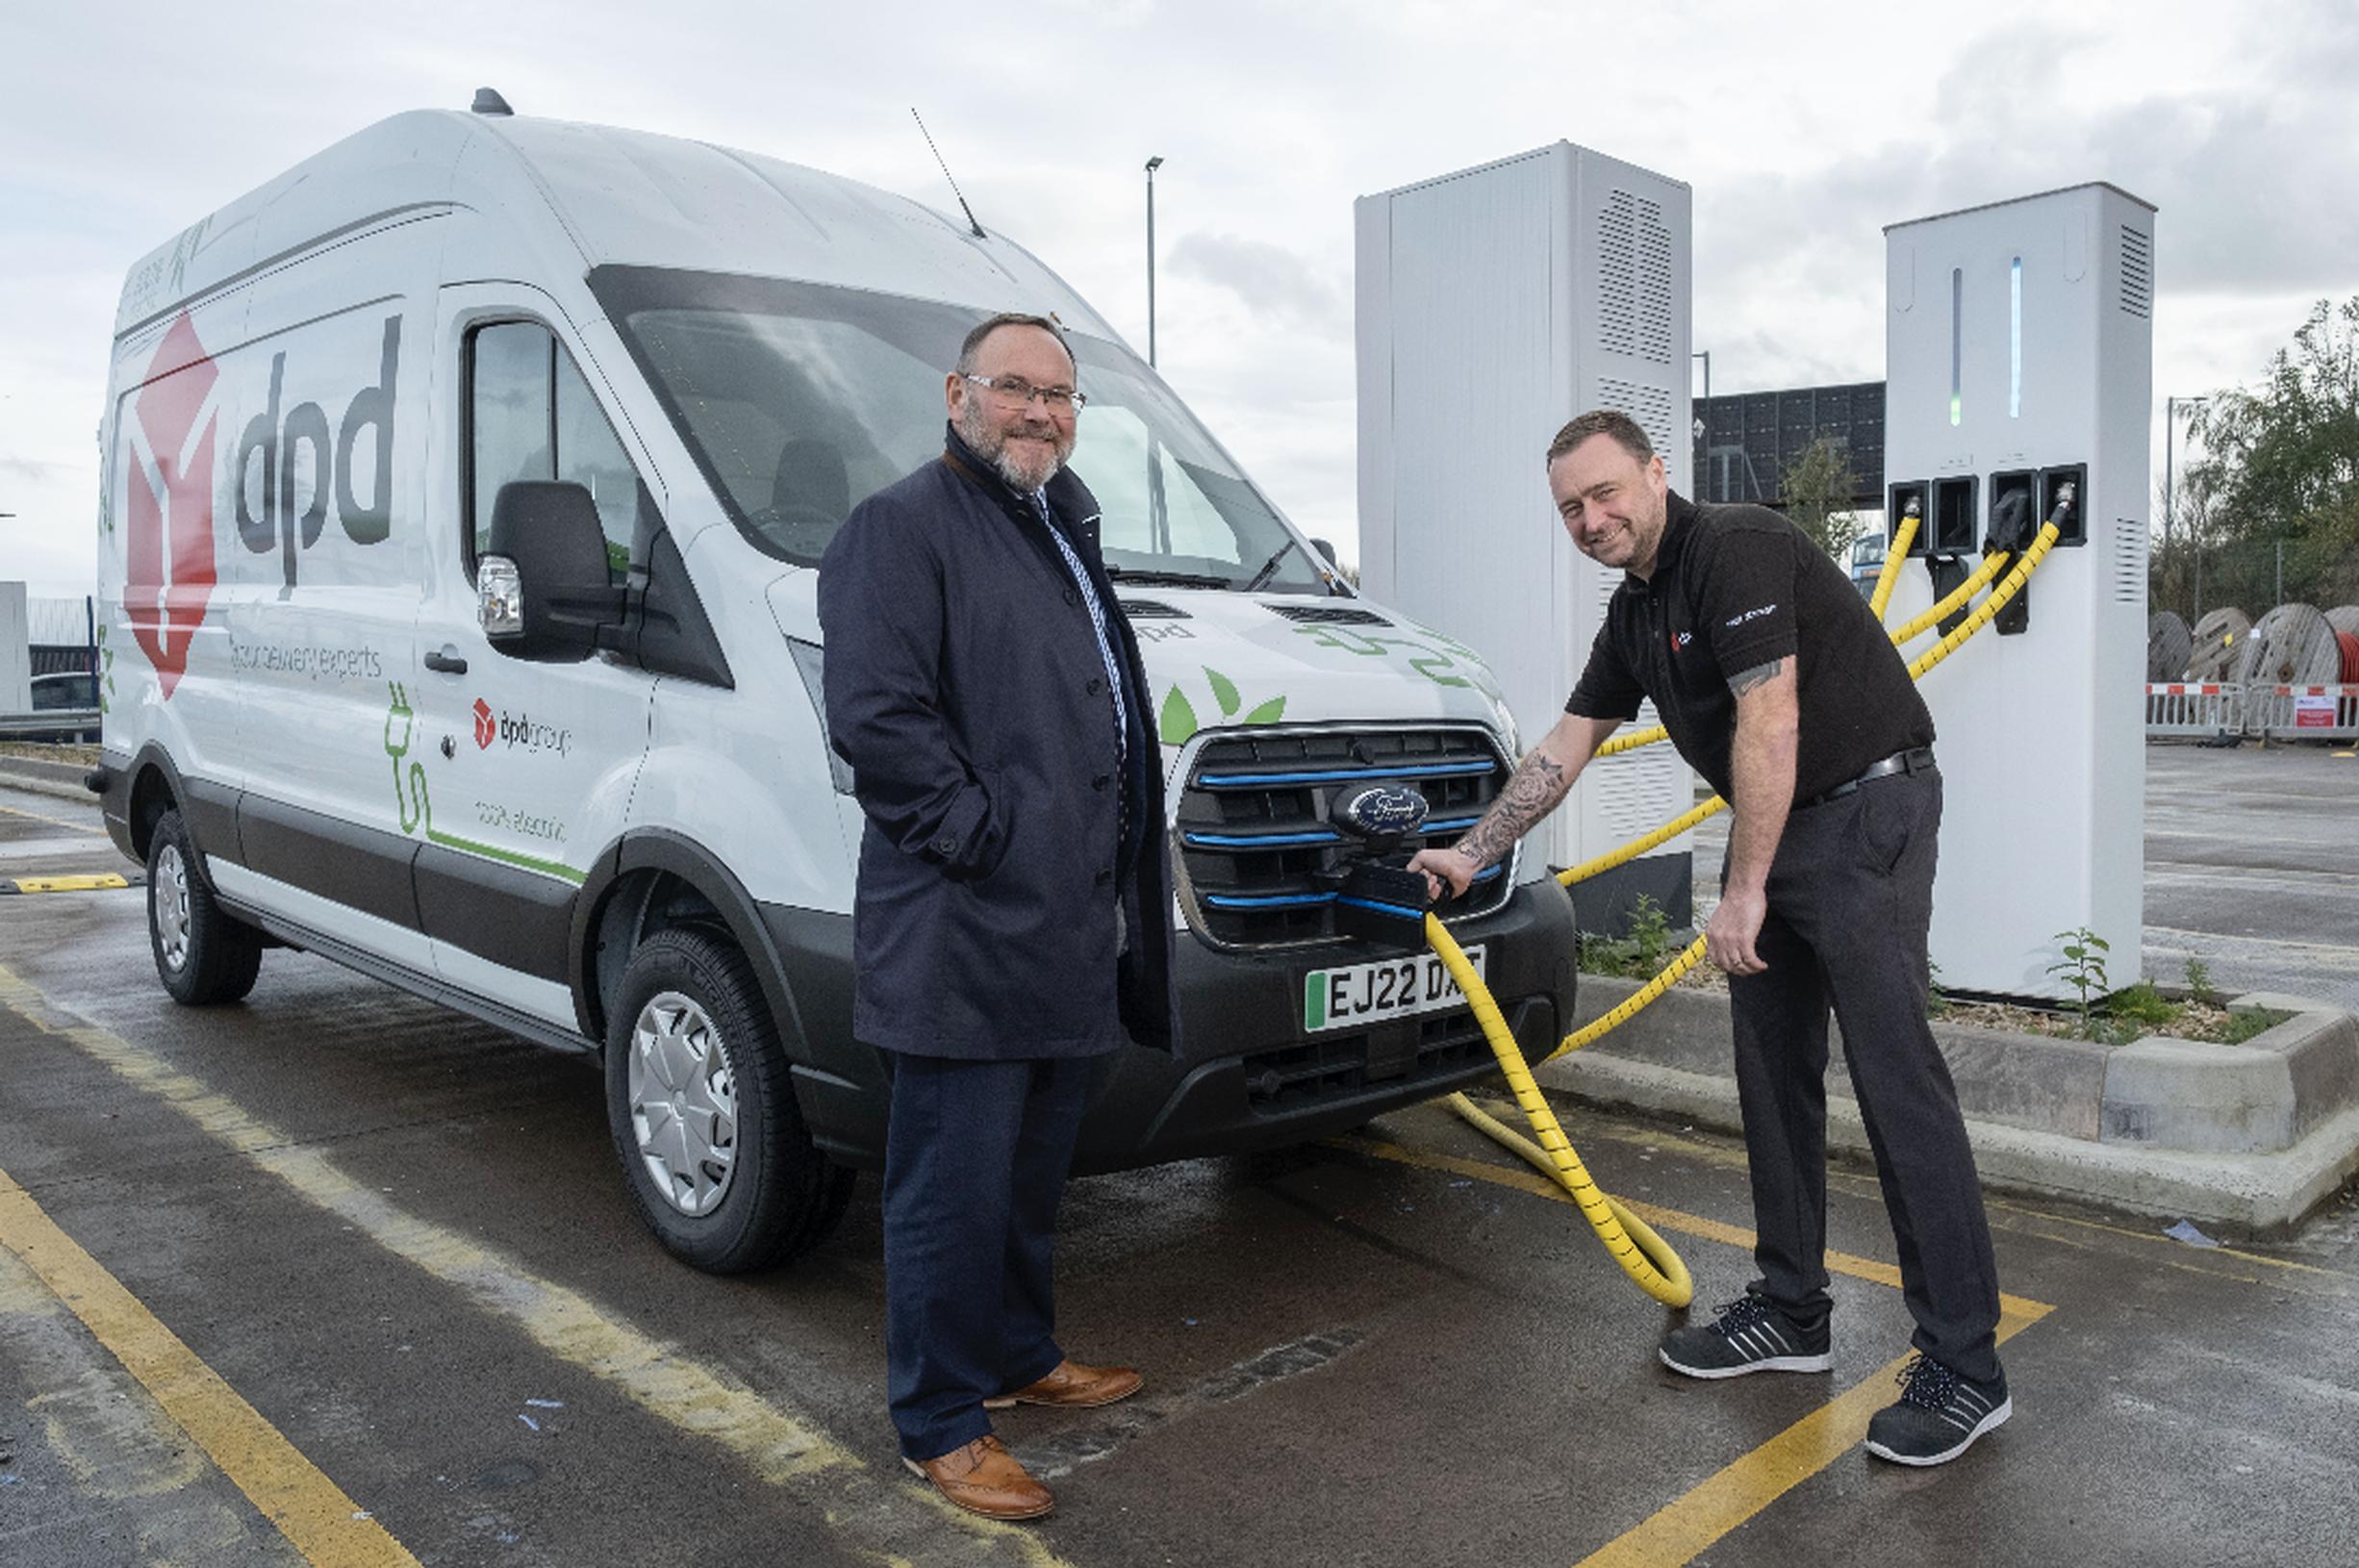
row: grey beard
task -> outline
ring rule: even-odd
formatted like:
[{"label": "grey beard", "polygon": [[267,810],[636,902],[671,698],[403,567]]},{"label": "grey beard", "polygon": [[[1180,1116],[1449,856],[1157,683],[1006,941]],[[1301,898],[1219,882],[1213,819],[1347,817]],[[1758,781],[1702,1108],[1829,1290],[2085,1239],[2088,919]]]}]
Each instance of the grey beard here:
[{"label": "grey beard", "polygon": [[1061,468],[1070,452],[1070,447],[1058,443],[1063,448],[1043,472],[1034,477],[1007,453],[1004,442],[986,454],[985,449],[989,435],[988,428],[978,417],[960,420],[959,434],[968,446],[979,455],[986,455],[996,473],[1012,489],[1022,494],[1028,495],[1046,485]]}]

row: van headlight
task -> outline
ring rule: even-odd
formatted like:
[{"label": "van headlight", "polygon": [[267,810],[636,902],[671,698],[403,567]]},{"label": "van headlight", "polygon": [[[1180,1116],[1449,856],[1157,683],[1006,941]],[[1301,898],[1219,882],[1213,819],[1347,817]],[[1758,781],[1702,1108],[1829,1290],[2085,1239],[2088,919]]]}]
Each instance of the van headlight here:
[{"label": "van headlight", "polygon": [[824,649],[820,645],[789,637],[786,641],[818,720],[829,765],[832,784],[836,793],[847,796],[853,795],[853,774],[850,766],[833,749],[828,728],[824,681]]}]

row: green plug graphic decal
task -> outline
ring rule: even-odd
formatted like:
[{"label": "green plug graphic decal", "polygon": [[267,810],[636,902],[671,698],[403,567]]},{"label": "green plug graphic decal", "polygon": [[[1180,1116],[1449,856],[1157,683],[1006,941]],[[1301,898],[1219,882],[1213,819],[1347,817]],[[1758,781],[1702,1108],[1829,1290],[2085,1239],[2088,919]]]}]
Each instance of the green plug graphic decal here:
[{"label": "green plug graphic decal", "polygon": [[405,834],[417,833],[422,827],[425,837],[432,843],[578,884],[585,882],[587,873],[564,863],[524,855],[503,847],[469,840],[439,830],[434,826],[425,771],[421,762],[409,761],[405,792],[404,762],[412,744],[415,716],[400,683],[389,683],[392,698],[385,728],[384,748],[392,760],[397,818]]},{"label": "green plug graphic decal", "polygon": [[[1208,667],[1203,667],[1213,700],[1221,714],[1217,722],[1237,721],[1251,726],[1278,722],[1284,711],[1287,699],[1282,695],[1264,701],[1238,719],[1244,701],[1234,682],[1223,673]],[[1164,699],[1159,718],[1159,739],[1166,746],[1181,746],[1205,726],[1194,704],[1176,682]]]}]

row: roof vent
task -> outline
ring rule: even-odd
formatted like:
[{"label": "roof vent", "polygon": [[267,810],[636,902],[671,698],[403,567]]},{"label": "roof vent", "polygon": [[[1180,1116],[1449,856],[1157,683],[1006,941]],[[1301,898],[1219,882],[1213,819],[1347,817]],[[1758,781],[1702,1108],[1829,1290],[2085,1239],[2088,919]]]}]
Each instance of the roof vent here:
[{"label": "roof vent", "polygon": [[501,94],[494,88],[484,87],[477,89],[470,107],[471,113],[489,115],[513,116],[514,111]]}]

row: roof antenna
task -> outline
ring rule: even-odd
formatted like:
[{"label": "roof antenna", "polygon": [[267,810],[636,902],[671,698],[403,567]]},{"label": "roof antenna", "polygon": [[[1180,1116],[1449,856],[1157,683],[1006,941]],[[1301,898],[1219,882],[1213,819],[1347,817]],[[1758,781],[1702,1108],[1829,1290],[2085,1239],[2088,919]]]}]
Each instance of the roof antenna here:
[{"label": "roof antenna", "polygon": [[988,239],[956,185],[930,134],[926,129],[916,109],[912,106],[911,113],[944,174],[969,221],[973,235],[979,239]]}]

